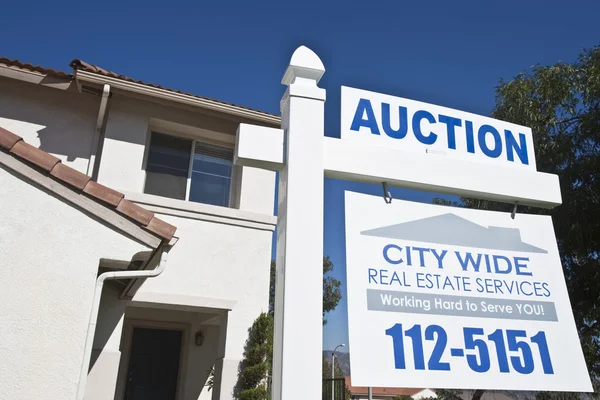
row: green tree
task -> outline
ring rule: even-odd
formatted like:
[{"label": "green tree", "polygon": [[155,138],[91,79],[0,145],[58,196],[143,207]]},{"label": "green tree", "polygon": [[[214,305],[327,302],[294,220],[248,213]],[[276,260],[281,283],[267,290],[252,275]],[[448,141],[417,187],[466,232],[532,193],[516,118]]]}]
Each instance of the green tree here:
[{"label": "green tree", "polygon": [[[276,273],[275,262],[272,260],[270,271],[269,314],[262,313],[255,321],[249,332],[249,337],[246,344],[244,359],[240,365],[238,380],[237,398],[241,400],[256,400],[268,398],[267,376],[271,374],[272,368],[273,346],[273,322],[275,290],[275,279]],[[341,299],[340,281],[327,275],[333,268],[333,264],[327,256],[323,260],[323,315],[335,308]],[[207,383],[208,391],[212,389],[214,378],[214,366],[209,373],[209,378]],[[338,376],[344,376],[340,368]]]},{"label": "green tree", "polygon": [[[548,66],[536,65],[507,82],[501,81],[496,90],[496,106],[492,115],[496,118],[531,127],[534,141],[537,170],[559,175],[563,204],[551,210],[544,210],[522,207],[519,212],[551,215],[552,217],[571,302],[588,369],[594,381],[598,378],[600,371],[600,251],[600,206],[600,46],[581,52],[576,62],[570,63],[561,62]],[[463,198],[460,205],[466,207],[510,212],[512,205]],[[535,397],[539,400],[575,398],[579,395],[541,392]],[[442,199],[436,199],[435,203],[449,203]]]},{"label": "green tree", "polygon": [[268,400],[268,386],[267,377],[270,373],[272,369],[273,339],[273,320],[272,316],[266,313],[261,313],[249,330],[249,336],[246,342],[243,359],[239,367],[238,382],[236,393],[236,398],[240,400]]},{"label": "green tree", "polygon": [[579,400],[582,396],[578,393],[566,392],[537,392],[535,396],[535,400]]},{"label": "green tree", "polygon": [[[324,317],[326,313],[332,311],[336,308],[342,297],[340,289],[341,283],[340,281],[328,275],[333,269],[335,267],[328,256],[323,258],[323,324],[327,324],[327,320]],[[269,311],[270,313],[274,313],[275,305],[275,288],[276,268],[275,261],[272,261],[270,271]]]},{"label": "green tree", "polygon": [[[559,63],[549,66],[536,66],[529,72],[522,73],[510,82],[501,82],[496,93],[497,104],[492,116],[496,118],[532,127],[538,170],[559,175],[563,204],[552,210],[526,209],[522,211],[533,213],[548,213],[552,216],[571,301],[589,371],[596,378],[600,372],[600,346],[598,340],[600,333],[600,221],[597,217],[600,212],[600,46],[581,52],[577,61],[573,63]],[[502,206],[482,201],[480,208],[506,209],[506,205]]]}]

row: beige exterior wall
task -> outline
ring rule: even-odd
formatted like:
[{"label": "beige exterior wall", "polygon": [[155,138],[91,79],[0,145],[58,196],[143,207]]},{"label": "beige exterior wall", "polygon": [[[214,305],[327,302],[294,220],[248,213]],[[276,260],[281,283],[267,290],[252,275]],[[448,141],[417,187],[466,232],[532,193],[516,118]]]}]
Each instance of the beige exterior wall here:
[{"label": "beige exterior wall", "polygon": [[[235,136],[239,121],[226,119],[163,105],[115,94],[111,100],[110,111],[106,126],[105,138],[98,178],[99,182],[118,190],[139,193],[143,193],[145,181],[145,168],[147,147],[151,130],[199,140],[206,140],[234,148]],[[275,185],[275,172],[246,167],[235,169],[232,185],[232,205],[241,210],[269,215],[273,215],[273,204]]]},{"label": "beige exterior wall", "polygon": [[7,129],[23,137],[26,142],[60,158],[62,162],[83,173],[87,172],[96,120],[100,102],[100,97],[92,94],[82,94],[72,91],[59,90],[39,85],[31,84],[0,77],[0,127]]},{"label": "beige exterior wall", "polygon": [[[208,333],[204,346],[197,348],[188,340],[187,373],[180,389],[184,400],[206,399],[212,396],[203,386],[204,372],[211,365],[223,366],[221,399],[231,399],[248,330],[255,318],[268,307],[268,290],[272,235],[276,219],[272,216],[274,207],[275,173],[253,168],[236,168],[232,190],[234,209],[187,202],[143,194],[145,158],[150,129],[193,138],[207,138],[234,145],[238,123],[230,117],[218,118],[191,108],[179,108],[114,93],[111,98],[98,181],[112,188],[125,192],[127,198],[153,211],[162,219],[176,226],[178,242],[170,252],[167,269],[159,278],[145,280],[134,300],[117,300],[121,293],[107,286],[104,290],[99,315],[86,399],[114,399],[128,318],[187,324],[192,333],[203,326],[204,316],[228,314],[227,318],[214,320],[204,327]],[[23,136],[25,141],[59,157],[66,164],[84,173],[88,172],[100,96],[50,88],[0,77],[0,126]],[[36,332],[53,332],[44,325],[54,323],[75,336],[68,350],[52,341],[45,341],[42,345],[64,350],[69,364],[50,371],[43,371],[40,383],[27,392],[30,397],[5,397],[10,398],[74,398],[64,389],[76,382],[70,372],[81,359],[85,329],[98,263],[97,259],[70,276],[70,284],[78,287],[78,295],[67,299],[83,305],[77,309],[77,318],[64,317],[59,308],[50,308],[52,292],[27,297],[26,306],[43,310],[45,319],[28,327],[27,345],[33,353]],[[43,353],[36,359],[24,358],[18,369],[0,361],[0,369],[11,369],[5,381],[0,376],[0,398],[4,398],[2,388],[12,388],[47,357],[59,359],[63,355]],[[55,250],[50,243],[42,243],[33,257],[55,261],[64,256],[61,252],[70,252],[69,257],[83,257],[87,246],[68,247],[61,242]],[[27,213],[32,227],[39,228],[46,215],[28,212],[27,197],[16,192],[31,193],[25,188],[18,187],[12,197],[3,196],[0,201],[21,201],[25,208],[16,208],[11,219]],[[4,242],[20,225],[0,225],[0,250],[8,254],[35,236],[36,232],[23,231],[20,242]],[[121,235],[95,222],[98,227],[90,227],[79,218],[66,221],[61,218],[59,223],[77,224],[75,231],[81,240],[100,228],[107,229],[117,237]],[[84,255],[111,258],[106,254],[122,252],[125,260],[131,258],[128,245],[101,241],[105,252]],[[23,293],[18,299],[23,300],[44,281],[21,279],[11,283]],[[24,274],[29,270],[29,258],[18,259],[7,255],[10,266]],[[44,386],[67,393],[66,397],[34,397]],[[0,360],[15,354],[0,342]],[[26,326],[16,317],[10,317],[9,326]],[[0,179],[0,193],[8,188],[4,182],[11,177],[2,175]],[[56,373],[65,369],[65,382]],[[71,207],[64,215],[77,211]]]},{"label": "beige exterior wall", "polygon": [[90,217],[77,209],[5,169],[0,167],[0,261],[0,302],[2,309],[0,316],[0,398],[15,400],[48,399],[74,399],[76,393],[100,257],[127,260],[136,253],[148,249]]}]

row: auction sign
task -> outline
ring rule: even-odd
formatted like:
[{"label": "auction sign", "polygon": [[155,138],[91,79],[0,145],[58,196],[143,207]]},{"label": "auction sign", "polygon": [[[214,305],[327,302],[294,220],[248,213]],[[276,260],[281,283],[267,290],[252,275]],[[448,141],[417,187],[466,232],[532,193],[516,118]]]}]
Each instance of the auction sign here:
[{"label": "auction sign", "polygon": [[551,219],[547,216],[518,214],[514,220],[508,214],[395,200],[389,205],[380,197],[350,192],[345,193],[348,310],[350,355],[352,384],[358,386],[446,388],[465,389],[563,391],[591,392],[592,388],[573,317]]}]

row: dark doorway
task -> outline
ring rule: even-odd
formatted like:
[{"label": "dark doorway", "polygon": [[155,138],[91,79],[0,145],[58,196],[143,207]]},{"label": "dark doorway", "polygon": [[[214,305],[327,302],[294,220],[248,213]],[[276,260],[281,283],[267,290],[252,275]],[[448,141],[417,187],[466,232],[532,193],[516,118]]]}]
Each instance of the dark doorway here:
[{"label": "dark doorway", "polygon": [[134,328],[132,338],[125,394],[124,400],[176,400],[177,387],[182,336],[183,331],[145,328]]}]

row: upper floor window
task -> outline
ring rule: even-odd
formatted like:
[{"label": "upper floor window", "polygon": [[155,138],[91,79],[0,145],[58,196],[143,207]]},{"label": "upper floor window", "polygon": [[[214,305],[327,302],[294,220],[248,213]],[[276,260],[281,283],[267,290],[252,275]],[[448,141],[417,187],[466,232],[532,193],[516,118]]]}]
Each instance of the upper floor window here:
[{"label": "upper floor window", "polygon": [[146,166],[146,179],[144,192],[161,196],[227,207],[230,202],[230,189],[231,185],[233,152],[231,148],[223,147],[199,141],[180,138],[152,131]]}]

